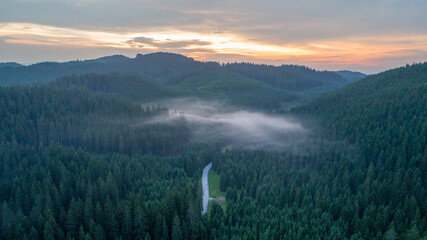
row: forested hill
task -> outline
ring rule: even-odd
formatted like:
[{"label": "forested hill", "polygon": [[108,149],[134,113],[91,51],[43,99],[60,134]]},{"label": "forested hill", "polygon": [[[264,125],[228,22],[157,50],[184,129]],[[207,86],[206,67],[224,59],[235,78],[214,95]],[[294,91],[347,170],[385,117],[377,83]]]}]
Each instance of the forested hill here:
[{"label": "forested hill", "polygon": [[180,121],[173,125],[169,124],[141,124],[151,117],[167,113],[166,108],[156,107],[144,108],[140,105],[120,98],[114,98],[97,95],[81,89],[59,89],[47,86],[37,87],[19,87],[0,88],[0,142],[16,142],[22,145],[39,146],[45,146],[51,143],[59,143],[66,146],[80,147],[90,152],[103,152],[109,153],[114,152],[130,154],[140,153],[167,154],[177,152],[186,141],[188,133],[184,122]]},{"label": "forested hill", "polygon": [[206,74],[202,77],[202,76],[189,77],[177,85],[171,88],[182,96],[193,97],[209,100],[224,101],[228,104],[242,108],[247,108],[263,110],[279,109],[282,103],[292,103],[302,98],[298,94],[285,90],[279,88],[275,88],[264,83],[234,72],[224,71],[219,71]]},{"label": "forested hill", "polygon": [[336,71],[335,73],[341,76],[346,79],[346,80],[351,82],[356,81],[363,78],[367,76],[368,75],[358,72],[350,71],[346,70],[342,70],[340,71]]},{"label": "forested hill", "polygon": [[427,124],[427,63],[398,68],[365,78],[355,83],[313,99],[307,105],[294,109],[295,112],[304,113],[316,118],[322,122],[318,125],[324,126],[329,135],[335,138],[346,138],[351,144],[356,144],[369,152],[368,158],[375,161],[381,155],[392,156],[398,153],[408,161],[414,156],[421,155],[426,150]]},{"label": "forested hill", "polygon": [[82,89],[60,89],[50,86],[40,86],[26,87],[17,86],[0,89],[0,239],[165,239],[176,232],[188,236],[197,233],[200,220],[198,185],[190,183],[191,177],[199,172],[205,161],[211,161],[209,156],[198,155],[196,150],[185,156],[175,154],[181,153],[188,138],[188,131],[185,121],[178,119],[172,124],[149,122],[151,118],[166,114],[167,109],[160,107],[147,107],[116,97],[108,97]]},{"label": "forested hill", "polygon": [[270,85],[274,87],[290,90],[305,90],[317,87],[338,87],[346,84],[356,79],[348,79],[334,72],[322,71],[316,71],[303,66],[289,65],[278,66],[250,64],[248,63],[239,63],[222,65],[216,62],[201,62],[181,55],[168,53],[154,53],[143,55],[139,54],[134,58],[129,58],[124,56],[118,55],[83,61],[72,61],[63,63],[47,62],[34,64],[29,66],[11,67],[0,68],[0,86],[9,86],[19,84],[24,85],[37,83],[39,84],[48,82],[62,76],[75,74],[98,73],[139,73],[156,79],[161,83],[167,85],[175,85],[180,83],[190,77],[202,77],[211,72],[220,71],[229,71],[239,73],[249,78],[252,78]]},{"label": "forested hill", "polygon": [[337,87],[345,85],[349,82],[346,77],[341,77],[340,75],[333,72],[325,71],[317,71],[303,66],[293,65],[283,65],[278,67],[270,65],[243,63],[230,63],[223,66],[227,70],[239,73],[248,77],[259,80],[275,87],[292,90],[304,90],[315,87],[329,86],[333,86]]},{"label": "forested hill", "polygon": [[210,101],[219,101],[236,107],[254,109],[270,110],[279,108],[283,104],[290,104],[300,99],[299,95],[282,89],[274,88],[262,82],[249,78],[237,73],[225,71],[209,72],[202,76],[189,77],[180,83],[174,86],[162,86],[154,79],[142,75],[113,73],[109,74],[93,74],[75,75],[62,77],[48,84],[58,88],[87,90],[93,93],[100,93],[112,96],[118,96],[126,98],[130,100],[141,102],[147,102],[180,97],[194,97]]},{"label": "forested hill", "polygon": [[65,76],[57,79],[50,83],[50,85],[61,88],[79,88],[88,90],[94,93],[102,93],[111,95],[115,95],[128,98],[135,101],[142,102],[154,101],[166,98],[177,97],[176,93],[168,90],[164,87],[158,85],[154,80],[142,75],[130,74],[119,74],[115,73],[109,74],[95,74],[90,74]]},{"label": "forested hill", "polygon": [[[303,114],[319,121],[318,125],[322,127],[325,136],[338,140],[345,140],[359,149],[362,154],[360,165],[368,167],[367,179],[359,188],[365,201],[390,206],[390,212],[389,223],[394,218],[394,226],[399,234],[414,226],[420,219],[424,219],[424,232],[427,210],[426,192],[427,174],[427,63],[423,63],[394,69],[375,75],[367,77],[355,83],[338,90],[336,90],[314,99],[307,105],[294,109],[296,113]],[[409,217],[409,222],[402,222],[398,220],[404,216]],[[411,206],[408,212],[403,212],[402,207]]]}]

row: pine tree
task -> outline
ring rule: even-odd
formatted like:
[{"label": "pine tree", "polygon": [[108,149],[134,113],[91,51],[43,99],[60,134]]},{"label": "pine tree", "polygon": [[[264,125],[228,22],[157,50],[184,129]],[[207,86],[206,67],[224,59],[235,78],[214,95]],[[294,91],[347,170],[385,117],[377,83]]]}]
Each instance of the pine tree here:
[{"label": "pine tree", "polygon": [[183,236],[181,224],[179,217],[176,214],[173,220],[172,229],[172,240],[182,240],[183,238]]},{"label": "pine tree", "polygon": [[29,239],[34,240],[39,240],[40,238],[40,237],[37,231],[34,227],[33,225],[30,230]]},{"label": "pine tree", "polygon": [[95,229],[94,238],[92,239],[97,240],[105,240],[106,238],[105,233],[102,227],[103,226],[97,225]]},{"label": "pine tree", "polygon": [[43,240],[55,240],[55,230],[52,225],[48,222],[46,222],[44,227],[43,234]]},{"label": "pine tree", "polygon": [[124,208],[122,224],[122,228],[121,230],[122,234],[125,239],[129,239],[131,238],[132,228],[132,216],[130,208],[127,206],[124,207]]},{"label": "pine tree", "polygon": [[405,237],[406,240],[416,240],[421,239],[421,237],[420,233],[416,224],[415,224],[406,232]]},{"label": "pine tree", "polygon": [[143,208],[139,205],[137,205],[135,209],[134,217],[133,221],[134,227],[133,226],[134,231],[134,235],[136,239],[142,239],[145,237],[147,229],[147,225],[145,212]]},{"label": "pine tree", "polygon": [[85,240],[85,235],[86,235],[84,231],[83,227],[81,224],[79,231],[79,240]]},{"label": "pine tree", "polygon": [[398,235],[395,230],[394,224],[392,221],[388,229],[384,235],[384,240],[396,240],[398,239]]}]

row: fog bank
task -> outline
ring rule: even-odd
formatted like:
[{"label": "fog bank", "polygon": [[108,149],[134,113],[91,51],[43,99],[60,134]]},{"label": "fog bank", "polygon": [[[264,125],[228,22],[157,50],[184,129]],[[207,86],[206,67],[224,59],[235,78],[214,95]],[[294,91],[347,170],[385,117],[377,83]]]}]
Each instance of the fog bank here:
[{"label": "fog bank", "polygon": [[171,122],[183,118],[187,121],[192,132],[193,140],[198,142],[215,141],[221,142],[225,144],[231,144],[235,146],[253,149],[268,148],[272,148],[280,150],[286,150],[300,144],[303,140],[306,132],[302,125],[293,119],[282,115],[273,115],[257,112],[235,110],[218,102],[208,102],[195,99],[179,99],[169,103],[165,102],[161,103],[170,109],[169,114],[152,120],[154,122]]}]

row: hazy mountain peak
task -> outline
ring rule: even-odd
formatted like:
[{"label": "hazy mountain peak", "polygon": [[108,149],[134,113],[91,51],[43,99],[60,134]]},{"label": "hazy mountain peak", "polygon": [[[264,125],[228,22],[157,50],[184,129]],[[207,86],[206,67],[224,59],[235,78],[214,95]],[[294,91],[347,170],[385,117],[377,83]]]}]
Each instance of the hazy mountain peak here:
[{"label": "hazy mountain peak", "polygon": [[119,62],[129,60],[130,58],[123,55],[110,55],[112,56],[108,56],[97,58],[98,59],[88,60],[91,61],[102,63],[117,62]]},{"label": "hazy mountain peak", "polygon": [[4,63],[0,63],[0,67],[19,67],[24,66],[20,64],[15,62],[2,62]]},{"label": "hazy mountain peak", "polygon": [[345,79],[352,82],[363,78],[367,76],[366,74],[360,72],[354,71],[345,70],[341,70],[339,71],[335,71],[335,73],[339,75]]},{"label": "hazy mountain peak", "polygon": [[180,54],[165,52],[154,52],[156,53],[141,54],[137,54],[135,58],[136,59],[145,59],[160,58],[164,59],[166,58],[172,60],[185,60],[196,61],[192,58],[190,58]]}]

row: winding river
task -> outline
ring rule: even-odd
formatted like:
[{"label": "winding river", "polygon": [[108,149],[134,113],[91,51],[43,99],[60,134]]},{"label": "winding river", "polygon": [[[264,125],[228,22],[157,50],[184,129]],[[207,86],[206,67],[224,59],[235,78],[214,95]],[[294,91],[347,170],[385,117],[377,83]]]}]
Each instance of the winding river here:
[{"label": "winding river", "polygon": [[204,170],[203,168],[202,181],[203,199],[203,204],[202,215],[206,214],[208,206],[208,203],[210,199],[209,197],[209,193],[208,176],[209,170],[210,170],[212,166],[212,162],[205,166]]}]

